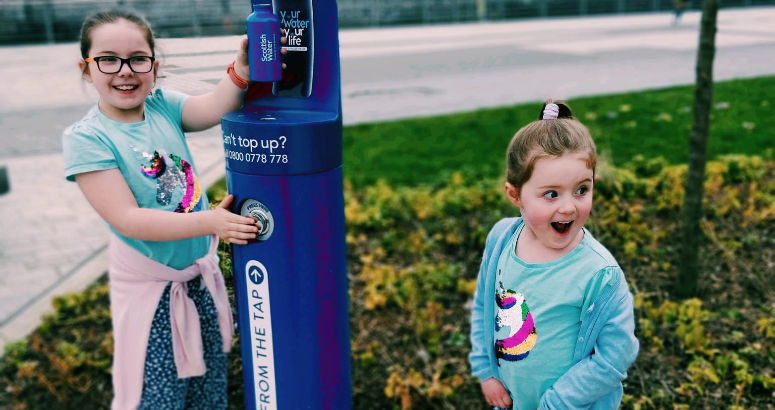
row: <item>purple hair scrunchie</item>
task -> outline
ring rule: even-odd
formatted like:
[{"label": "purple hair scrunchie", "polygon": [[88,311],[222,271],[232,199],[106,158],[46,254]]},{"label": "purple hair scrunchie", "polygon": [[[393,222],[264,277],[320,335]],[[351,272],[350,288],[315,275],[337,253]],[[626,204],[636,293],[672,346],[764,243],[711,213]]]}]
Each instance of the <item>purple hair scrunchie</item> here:
[{"label": "purple hair scrunchie", "polygon": [[557,119],[559,114],[559,109],[558,105],[553,103],[549,103],[544,107],[543,114],[543,119]]}]

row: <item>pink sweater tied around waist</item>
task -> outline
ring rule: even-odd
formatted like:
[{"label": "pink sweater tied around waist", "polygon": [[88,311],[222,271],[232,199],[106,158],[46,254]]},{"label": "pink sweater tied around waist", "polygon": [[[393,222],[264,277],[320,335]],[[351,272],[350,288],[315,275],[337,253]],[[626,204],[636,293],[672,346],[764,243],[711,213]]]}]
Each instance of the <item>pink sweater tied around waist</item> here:
[{"label": "pink sweater tied around waist", "polygon": [[114,346],[113,383],[115,395],[111,406],[113,410],[136,409],[139,405],[142,393],[145,359],[152,321],[167,283],[172,282],[170,290],[170,319],[174,357],[178,378],[184,378],[203,375],[206,371],[198,312],[194,303],[188,296],[186,283],[201,274],[204,285],[212,296],[217,311],[224,352],[228,352],[232,341],[234,325],[224,280],[215,251],[218,244],[218,236],[213,236],[208,254],[197,260],[190,266],[181,270],[174,269],[144,256],[113,234],[110,241],[110,265],[109,274]]}]

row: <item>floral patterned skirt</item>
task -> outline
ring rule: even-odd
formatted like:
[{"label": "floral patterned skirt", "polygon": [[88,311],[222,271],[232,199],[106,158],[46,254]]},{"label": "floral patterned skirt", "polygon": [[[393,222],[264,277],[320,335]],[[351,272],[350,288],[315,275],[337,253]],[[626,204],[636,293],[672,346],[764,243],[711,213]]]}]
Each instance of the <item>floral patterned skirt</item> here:
[{"label": "floral patterned skirt", "polygon": [[201,331],[205,363],[207,370],[205,374],[201,376],[179,379],[173,355],[169,305],[170,295],[170,283],[165,289],[155,313],[148,342],[145,364],[142,399],[139,410],[164,410],[191,409],[214,410],[227,408],[227,357],[223,350],[218,320],[218,313],[208,289],[202,286],[200,275],[187,283],[189,297],[194,301],[200,318]]}]

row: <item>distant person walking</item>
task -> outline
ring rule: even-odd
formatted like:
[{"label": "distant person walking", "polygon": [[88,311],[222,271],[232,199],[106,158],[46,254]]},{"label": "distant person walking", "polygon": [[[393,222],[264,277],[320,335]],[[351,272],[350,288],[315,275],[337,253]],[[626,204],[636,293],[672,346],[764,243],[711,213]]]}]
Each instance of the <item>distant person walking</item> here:
[{"label": "distant person walking", "polygon": [[204,130],[219,124],[222,115],[242,106],[248,87],[247,39],[243,39],[224,79],[210,93],[194,96],[155,87],[160,63],[156,59],[153,30],[143,17],[124,11],[94,13],[83,22],[80,41],[82,59],[79,63],[83,78],[97,89],[100,101],[80,120],[64,131],[63,140],[66,179],[76,182],[91,205],[110,226],[110,293],[114,344],[112,409],[117,410],[132,409],[227,409],[227,359],[233,335],[232,314],[216,252],[219,238],[234,244],[244,244],[260,230],[258,221],[228,211],[234,197],[229,194],[217,208],[211,210],[183,132]]},{"label": "distant person walking", "polygon": [[7,193],[10,189],[9,177],[8,175],[7,168],[4,166],[0,166],[0,195]]},{"label": "distant person walking", "polygon": [[673,11],[674,15],[673,26],[677,26],[680,22],[682,15],[687,8],[687,4],[685,0],[673,0]]}]

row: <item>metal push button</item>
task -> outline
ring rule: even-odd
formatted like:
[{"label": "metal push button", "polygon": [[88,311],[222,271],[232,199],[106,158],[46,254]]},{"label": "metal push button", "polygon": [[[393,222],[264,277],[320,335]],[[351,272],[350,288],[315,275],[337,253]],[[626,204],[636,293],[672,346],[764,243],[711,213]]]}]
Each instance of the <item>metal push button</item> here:
[{"label": "metal push button", "polygon": [[256,218],[261,223],[262,228],[256,235],[256,241],[266,241],[272,234],[274,230],[274,222],[272,214],[268,207],[262,203],[254,199],[246,199],[240,208],[240,215],[245,216],[250,216]]}]

